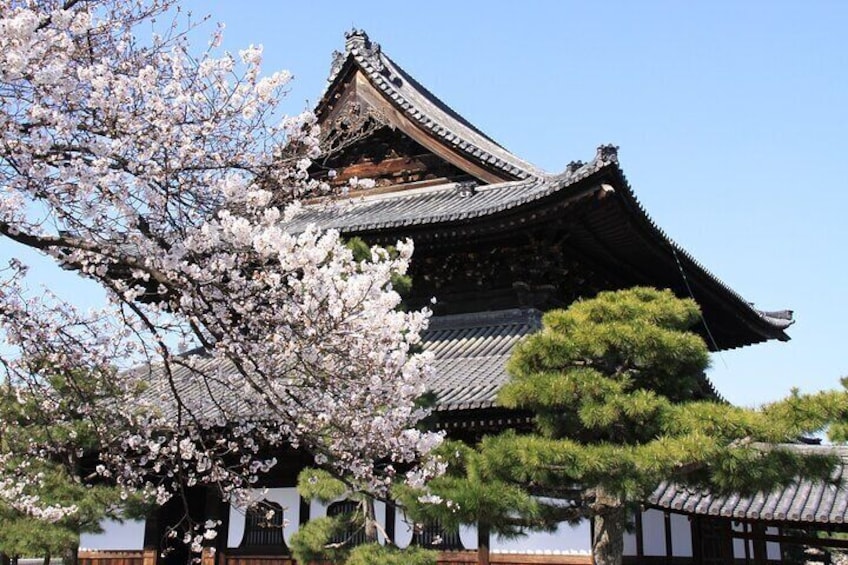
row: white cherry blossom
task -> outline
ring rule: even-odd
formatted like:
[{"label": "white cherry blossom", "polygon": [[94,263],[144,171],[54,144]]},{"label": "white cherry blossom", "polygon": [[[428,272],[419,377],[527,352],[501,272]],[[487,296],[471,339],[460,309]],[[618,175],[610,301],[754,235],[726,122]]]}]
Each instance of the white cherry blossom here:
[{"label": "white cherry blossom", "polygon": [[[278,107],[289,73],[261,74],[262,47],[250,46],[236,56],[215,52],[223,29],[218,27],[205,53],[191,53],[179,15],[151,39],[135,35],[172,17],[168,0],[45,0],[0,3],[0,235],[49,255],[108,289],[111,302],[103,311],[84,313],[54,297],[33,297],[26,292],[26,267],[14,260],[0,277],[3,385],[34,395],[58,423],[85,415],[99,441],[98,473],[163,503],[183,485],[214,484],[231,499],[274,466],[274,450],[287,445],[310,450],[319,462],[367,489],[384,489],[397,465],[411,466],[409,480],[419,483],[442,468],[438,461],[414,467],[441,439],[414,426],[427,413],[415,406],[429,371],[427,356],[414,353],[430,313],[399,311],[400,298],[391,288],[391,276],[407,271],[412,242],[399,242],[397,256],[375,247],[370,260],[357,262],[339,234],[310,226],[292,233],[286,227],[301,211],[300,198],[325,195],[329,188],[309,179],[310,161],[321,153],[314,115],[279,116]],[[39,505],[38,482],[0,453],[0,501],[48,520],[74,510]],[[102,384],[73,399],[56,398],[49,376]],[[24,457],[49,459],[74,444],[35,444]],[[189,528],[177,537],[199,547],[207,533]],[[368,180],[352,179],[351,186],[373,186]]]}]

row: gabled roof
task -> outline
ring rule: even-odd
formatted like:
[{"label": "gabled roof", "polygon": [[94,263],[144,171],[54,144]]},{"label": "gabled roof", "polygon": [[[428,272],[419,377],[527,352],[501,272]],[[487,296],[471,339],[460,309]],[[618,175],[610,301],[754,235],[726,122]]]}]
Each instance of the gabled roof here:
[{"label": "gabled roof", "polygon": [[814,482],[806,480],[766,493],[761,493],[751,496],[729,495],[716,495],[700,489],[692,489],[671,483],[662,483],[647,500],[651,506],[669,511],[696,515],[727,518],[739,520],[760,520],[770,522],[789,522],[801,524],[848,524],[848,494],[846,462],[848,462],[848,448],[832,446],[786,445],[782,448],[822,455],[838,455],[843,461],[837,471],[838,475],[833,483]]},{"label": "gabled roof", "polygon": [[373,90],[370,100],[373,104],[375,95],[388,104],[397,113],[384,112],[384,117],[391,125],[411,134],[423,132],[433,140],[458,155],[494,173],[487,181],[534,178],[544,176],[544,171],[511,153],[467,121],[417,82],[383,52],[378,43],[372,42],[363,30],[352,30],[346,34],[345,54],[335,53],[334,62],[327,89],[317,105],[315,112],[320,121],[330,110],[344,85],[358,70]]},{"label": "gabled roof", "polygon": [[728,349],[771,339],[789,340],[784,330],[793,323],[791,310],[760,311],[717,278],[672,240],[649,217],[634,194],[618,164],[617,146],[600,146],[594,159],[587,163],[572,161],[562,174],[551,175],[512,154],[468,122],[411,77],[360,29],[346,33],[345,53],[336,53],[328,87],[315,110],[320,120],[327,120],[354,98],[357,104],[379,106],[378,119],[426,144],[428,150],[479,179],[481,183],[448,182],[417,188],[407,185],[385,187],[354,199],[308,206],[290,227],[296,231],[309,223],[390,244],[395,237],[411,237],[420,245],[429,241],[442,246],[448,241],[517,232],[531,225],[558,225],[568,231],[569,244],[622,284],[667,287],[684,296],[691,296],[701,305],[704,315],[703,332],[713,350]]}]

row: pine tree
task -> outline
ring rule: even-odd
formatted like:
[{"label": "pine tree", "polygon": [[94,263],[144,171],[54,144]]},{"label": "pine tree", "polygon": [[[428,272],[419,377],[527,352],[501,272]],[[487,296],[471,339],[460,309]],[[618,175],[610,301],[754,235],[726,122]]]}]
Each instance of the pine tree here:
[{"label": "pine tree", "polygon": [[[708,348],[700,337],[689,330],[702,319],[695,301],[677,299],[670,291],[638,288],[606,293],[543,316],[543,329],[518,345],[507,367],[512,379],[502,390],[498,400],[507,407],[534,411],[536,417],[534,434],[509,432],[482,440],[475,457],[476,476],[488,484],[521,487],[528,496],[544,496],[527,520],[541,527],[559,519],[590,517],[595,521],[592,544],[595,564],[621,564],[627,507],[645,499],[664,480],[698,484],[717,492],[749,492],[770,489],[801,477],[827,480],[834,462],[831,458],[803,456],[778,445],[822,429],[829,421],[848,415],[845,393],[833,392],[804,396],[796,392],[785,400],[758,410],[735,407],[717,398],[703,374],[708,364]],[[550,499],[566,500],[569,504],[545,504]]]},{"label": "pine tree", "polygon": [[502,539],[512,539],[523,535],[525,528],[540,525],[542,507],[521,487],[507,483],[492,476],[481,465],[481,456],[475,449],[457,441],[450,441],[440,446],[437,453],[447,465],[445,474],[431,480],[424,491],[401,484],[394,485],[393,494],[409,517],[417,523],[435,523],[440,525],[445,532],[458,530],[461,524],[473,524],[478,528],[478,565],[489,565],[489,538],[492,533]]},{"label": "pine tree", "polygon": [[[5,461],[0,479],[14,480],[17,474],[39,476],[38,482],[21,491],[22,497],[35,496],[38,506],[74,507],[74,511],[54,520],[34,517],[21,509],[0,502],[0,552],[6,555],[43,556],[47,562],[52,557],[61,557],[65,565],[76,563],[80,534],[102,532],[100,524],[105,518],[141,517],[144,511],[135,498],[122,495],[121,489],[97,476],[93,468],[97,464],[95,424],[86,416],[82,403],[92,400],[107,402],[113,393],[111,383],[97,379],[81,371],[49,374],[44,384],[53,390],[54,404],[46,405],[27,390],[7,384],[0,392],[0,445],[3,451],[19,454]],[[33,452],[33,448],[49,440],[55,449],[49,454]]]}]

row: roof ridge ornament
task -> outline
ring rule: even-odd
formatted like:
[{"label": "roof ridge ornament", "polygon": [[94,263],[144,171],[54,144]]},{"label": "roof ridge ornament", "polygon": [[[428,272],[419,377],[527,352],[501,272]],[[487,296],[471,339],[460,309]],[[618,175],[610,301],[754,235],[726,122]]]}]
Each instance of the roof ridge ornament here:
[{"label": "roof ridge ornament", "polygon": [[582,160],[573,160],[567,164],[565,171],[565,176],[570,176],[574,174],[586,164]]},{"label": "roof ridge ornament", "polygon": [[341,52],[335,49],[332,53],[332,58],[330,70],[330,73],[327,80],[328,82],[332,82],[341,70],[346,60],[346,54]]},{"label": "roof ridge ornament", "polygon": [[474,181],[467,181],[463,182],[456,182],[454,189],[455,193],[457,194],[459,198],[467,198],[472,196],[477,193],[477,189],[478,183]]},{"label": "roof ridge ornament", "polygon": [[619,147],[612,144],[606,144],[598,146],[595,160],[602,163],[618,163],[618,153]]},{"label": "roof ridge ornament", "polygon": [[371,41],[367,34],[364,30],[354,28],[345,33],[346,43],[346,51],[362,58],[362,60],[370,64],[376,72],[383,72],[384,66],[381,57],[381,48],[379,44]]}]

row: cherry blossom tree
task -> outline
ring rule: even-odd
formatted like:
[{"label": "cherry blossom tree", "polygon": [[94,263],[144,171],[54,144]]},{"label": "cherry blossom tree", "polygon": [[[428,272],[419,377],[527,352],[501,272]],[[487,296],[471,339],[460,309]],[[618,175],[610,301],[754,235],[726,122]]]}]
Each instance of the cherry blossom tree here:
[{"label": "cherry blossom tree", "polygon": [[[168,0],[1,0],[0,13],[0,236],[41,252],[105,287],[110,305],[98,312],[83,312],[56,297],[34,297],[26,292],[27,267],[18,259],[3,267],[0,285],[3,385],[33,398],[59,422],[86,417],[97,440],[97,474],[164,502],[184,485],[217,484],[225,497],[237,497],[275,462],[265,454],[283,444],[308,449],[321,465],[379,491],[395,478],[395,467],[412,468],[407,479],[418,484],[439,468],[422,457],[441,441],[439,435],[417,431],[413,425],[425,414],[413,401],[423,393],[428,367],[426,355],[412,354],[429,312],[403,312],[390,280],[406,270],[412,242],[398,242],[395,254],[375,246],[366,260],[356,260],[338,233],[307,226],[290,233],[286,226],[300,211],[299,200],[324,195],[328,188],[309,179],[306,171],[319,152],[319,130],[311,113],[283,118],[278,107],[290,76],[284,72],[261,74],[262,47],[250,46],[236,55],[218,52],[220,28],[203,53],[191,52],[188,40],[192,25]],[[5,465],[13,454],[0,453],[0,501],[29,514],[55,519],[75,510],[39,504],[37,478]],[[32,441],[25,455],[31,460],[56,458],[74,442]],[[197,547],[210,533],[186,528],[186,541]],[[57,395],[56,376],[66,379],[61,388],[76,395],[72,402]]]}]

